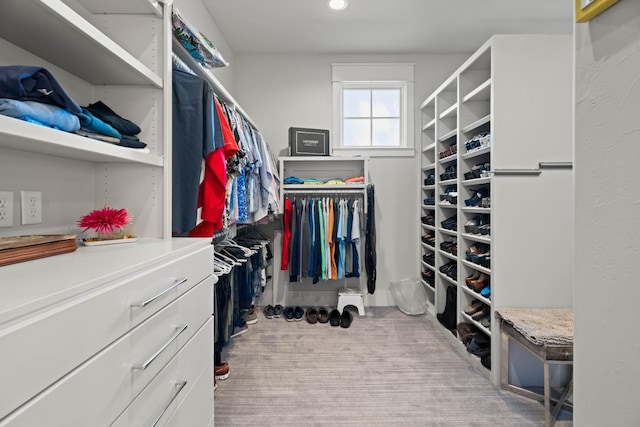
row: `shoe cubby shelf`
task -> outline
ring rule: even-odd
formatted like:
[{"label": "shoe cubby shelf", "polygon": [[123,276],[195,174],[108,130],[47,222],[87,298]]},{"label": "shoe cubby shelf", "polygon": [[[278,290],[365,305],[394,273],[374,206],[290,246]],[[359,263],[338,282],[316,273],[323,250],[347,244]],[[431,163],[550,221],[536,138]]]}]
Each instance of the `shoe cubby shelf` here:
[{"label": "shoe cubby shelf", "polygon": [[481,323],[473,319],[463,311],[459,313],[466,323],[470,323],[477,327],[478,329],[479,330],[485,334],[490,337],[491,335],[491,330],[482,325]]},{"label": "shoe cubby shelf", "polygon": [[424,131],[426,131],[434,128],[435,127],[436,119],[434,119],[424,125],[422,129]]},{"label": "shoe cubby shelf", "polygon": [[486,178],[481,178],[466,180],[461,181],[460,183],[461,185],[466,187],[471,186],[476,186],[484,184],[489,184],[491,181],[491,177],[484,177]]},{"label": "shoe cubby shelf", "polygon": [[435,287],[429,284],[425,281],[424,280],[420,280],[420,281],[424,286],[427,290],[433,293],[435,292]]},{"label": "shoe cubby shelf", "polygon": [[465,160],[471,159],[480,156],[491,153],[491,147],[485,147],[480,149],[469,152],[461,155],[461,158]]},{"label": "shoe cubby shelf", "polygon": [[465,239],[470,240],[475,242],[491,244],[491,238],[485,235],[467,234],[464,233],[460,235]]},{"label": "shoe cubby shelf", "polygon": [[462,102],[464,103],[472,101],[489,101],[490,98],[492,79],[490,78],[483,82],[477,87],[464,96],[463,95]]},{"label": "shoe cubby shelf", "polygon": [[433,151],[435,147],[435,143],[432,143],[422,149],[423,153],[431,152]]},{"label": "shoe cubby shelf", "polygon": [[426,185],[428,186],[423,186],[422,189],[424,191],[434,190],[437,187],[434,185]]},{"label": "shoe cubby shelf", "polygon": [[466,286],[466,285],[463,284],[458,287],[469,297],[470,297],[470,300],[476,299],[480,301],[489,306],[493,305],[490,299],[483,296],[479,293],[474,291]]},{"label": "shoe cubby shelf", "polygon": [[430,265],[425,262],[421,262],[424,269],[425,268],[431,270],[435,272],[435,267],[434,267]]},{"label": "shoe cubby shelf", "polygon": [[462,132],[466,134],[466,133],[470,133],[474,131],[482,126],[487,124],[491,122],[491,114],[489,114],[482,117],[479,119],[474,121],[468,125],[462,127]]},{"label": "shoe cubby shelf", "polygon": [[422,205],[422,209],[425,210],[435,210],[435,205]]},{"label": "shoe cubby shelf", "polygon": [[423,248],[429,250],[433,251],[435,250],[434,247],[427,244],[423,242],[422,245]]},{"label": "shoe cubby shelf", "polygon": [[[553,275],[550,270],[543,286],[548,288],[549,296],[531,290],[539,287],[526,285],[517,273],[531,267],[525,258],[509,249],[520,245],[522,214],[536,221],[539,215],[549,217],[547,226],[537,237],[543,242],[564,234],[559,224],[540,203],[519,198],[513,178],[505,176],[496,181],[491,174],[477,175],[487,170],[512,169],[522,164],[571,157],[571,140],[555,133],[543,141],[528,132],[528,123],[551,123],[570,134],[572,100],[569,92],[559,89],[571,86],[571,38],[563,35],[496,35],[491,38],[436,89],[420,106],[423,147],[429,146],[420,157],[422,172],[428,166],[435,176],[435,187],[429,195],[437,201],[437,209],[433,210],[437,232],[435,246],[440,249],[441,243],[455,239],[459,255],[457,261],[458,281],[441,274],[439,268],[452,261],[452,255],[438,250],[440,255],[435,257],[435,293],[430,312],[441,313],[446,305],[448,285],[455,284],[464,292],[458,292],[456,312],[457,322],[468,322],[495,337],[499,335],[499,326],[494,322],[486,329],[459,310],[476,298],[494,310],[492,299],[483,297],[466,286],[465,277],[475,271],[490,275],[493,296],[500,294],[500,304],[522,307],[544,299],[549,306],[557,306],[554,287],[571,286],[571,279],[559,284],[557,276],[563,276],[560,260],[570,265],[570,252],[554,248],[541,254],[538,249],[535,256],[541,255],[547,264],[558,266]],[[492,207],[466,206],[464,200],[475,197],[478,191],[490,198],[492,193],[503,194],[505,200],[517,199],[519,209],[490,203]],[[492,340],[492,370],[484,369],[476,357],[469,355],[469,361],[487,373],[494,385],[500,384],[500,339]],[[466,260],[465,253],[477,244],[491,245],[491,269]],[[492,228],[493,235],[465,233],[465,222],[477,218]],[[527,181],[541,193],[558,193],[551,180]],[[458,190],[458,205],[443,205],[440,201],[453,200],[443,196]],[[448,218],[457,218],[457,231],[440,228]],[[454,154],[439,160],[439,153],[452,153],[454,144],[458,144]],[[530,57],[542,58],[532,65]],[[547,52],[553,52],[558,56],[554,60]],[[425,177],[423,172],[420,177],[420,188]],[[499,245],[495,241],[495,235],[500,235]],[[570,197],[566,211],[570,214]],[[496,216],[502,220],[500,224],[495,223]],[[476,147],[467,153],[466,147]],[[426,197],[421,190],[418,197]],[[457,179],[440,180],[453,176]],[[570,181],[570,171],[565,178]],[[499,141],[497,148],[492,141]]]},{"label": "shoe cubby shelf", "polygon": [[443,250],[438,250],[438,253],[443,256],[450,259],[450,260],[457,261],[458,257],[448,252],[442,251]]},{"label": "shoe cubby shelf", "polygon": [[443,234],[450,236],[452,236],[456,237],[458,233],[455,231],[442,228],[438,228],[438,231]]},{"label": "shoe cubby shelf", "polygon": [[437,229],[433,226],[432,226],[425,224],[421,224],[422,228],[426,230],[436,231],[435,230]]},{"label": "shoe cubby shelf", "polygon": [[491,273],[491,269],[482,266],[478,264],[473,263],[469,261],[462,259],[462,264],[473,269],[490,275]]}]

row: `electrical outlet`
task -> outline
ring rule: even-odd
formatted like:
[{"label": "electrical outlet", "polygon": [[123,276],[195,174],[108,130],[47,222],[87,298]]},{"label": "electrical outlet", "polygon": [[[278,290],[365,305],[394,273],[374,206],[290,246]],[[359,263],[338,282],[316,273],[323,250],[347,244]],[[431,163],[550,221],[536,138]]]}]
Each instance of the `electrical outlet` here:
[{"label": "electrical outlet", "polygon": [[9,191],[0,191],[0,227],[13,227],[14,200],[14,196],[13,192]]},{"label": "electrical outlet", "polygon": [[21,191],[21,224],[24,225],[42,223],[42,196],[40,191]]}]

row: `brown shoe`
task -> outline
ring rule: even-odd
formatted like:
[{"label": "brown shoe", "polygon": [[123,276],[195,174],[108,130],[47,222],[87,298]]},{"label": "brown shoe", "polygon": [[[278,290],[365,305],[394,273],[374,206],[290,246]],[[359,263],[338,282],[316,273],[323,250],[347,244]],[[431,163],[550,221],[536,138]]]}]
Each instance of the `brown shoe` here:
[{"label": "brown shoe", "polygon": [[318,309],[314,308],[309,308],[306,312],[306,318],[308,323],[310,324],[314,324],[318,322]]},{"label": "brown shoe", "polygon": [[329,311],[327,307],[320,307],[318,310],[318,319],[317,319],[319,323],[327,323],[329,319]]},{"label": "brown shoe", "polygon": [[226,361],[221,365],[215,366],[214,373],[214,379],[217,380],[226,380],[229,376],[230,368],[229,370],[229,365]]}]

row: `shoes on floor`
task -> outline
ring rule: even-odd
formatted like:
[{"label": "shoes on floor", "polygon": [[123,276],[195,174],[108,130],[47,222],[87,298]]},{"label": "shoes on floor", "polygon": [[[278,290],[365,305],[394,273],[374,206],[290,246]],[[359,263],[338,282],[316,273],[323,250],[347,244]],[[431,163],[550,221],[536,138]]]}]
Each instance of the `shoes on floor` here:
[{"label": "shoes on floor", "polygon": [[329,314],[329,322],[331,326],[335,327],[340,326],[341,322],[341,316],[340,312],[336,309],[333,309]]},{"label": "shoes on floor", "polygon": [[267,319],[273,319],[274,315],[274,307],[271,305],[266,305],[268,306],[264,307],[263,312],[264,314]]},{"label": "shoes on floor", "polygon": [[293,313],[294,315],[294,320],[296,321],[300,321],[303,319],[305,312],[305,311],[302,307],[298,306],[296,306]]},{"label": "shoes on floor", "polygon": [[248,332],[248,328],[247,323],[243,321],[241,326],[234,326],[233,331],[231,338],[233,338],[244,334]]},{"label": "shoes on floor", "polygon": [[256,324],[258,321],[257,311],[254,308],[253,310],[242,315],[242,319],[249,325]]},{"label": "shoes on floor", "polygon": [[283,314],[284,308],[282,305],[278,304],[274,306],[274,317],[279,318]]},{"label": "shoes on floor", "polygon": [[314,324],[318,322],[318,310],[315,308],[308,308],[306,312],[306,318],[308,323],[310,324]]},{"label": "shoes on floor", "polygon": [[283,314],[285,318],[285,320],[291,322],[292,320],[293,322],[295,318],[294,311],[294,307],[289,307],[291,306],[284,308]]},{"label": "shoes on floor", "polygon": [[340,326],[343,328],[349,328],[353,320],[353,316],[349,310],[344,309],[341,315]]},{"label": "shoes on floor", "polygon": [[214,369],[214,379],[217,380],[226,380],[229,376],[230,370],[228,362],[224,362],[220,365],[216,365]]},{"label": "shoes on floor", "polygon": [[329,319],[329,309],[326,307],[320,307],[318,310],[318,322],[321,323],[327,323]]}]

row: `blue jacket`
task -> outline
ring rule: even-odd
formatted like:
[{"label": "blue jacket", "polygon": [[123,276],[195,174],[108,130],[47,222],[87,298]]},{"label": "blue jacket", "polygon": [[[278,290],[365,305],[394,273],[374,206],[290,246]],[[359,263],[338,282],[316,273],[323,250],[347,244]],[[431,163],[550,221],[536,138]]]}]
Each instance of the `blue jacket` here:
[{"label": "blue jacket", "polygon": [[72,99],[68,96],[53,75],[46,69],[42,67],[32,66],[17,66],[0,66],[0,98],[8,98],[26,101],[35,101],[54,105],[63,108],[72,113],[77,114],[82,112],[80,106]]}]

